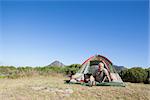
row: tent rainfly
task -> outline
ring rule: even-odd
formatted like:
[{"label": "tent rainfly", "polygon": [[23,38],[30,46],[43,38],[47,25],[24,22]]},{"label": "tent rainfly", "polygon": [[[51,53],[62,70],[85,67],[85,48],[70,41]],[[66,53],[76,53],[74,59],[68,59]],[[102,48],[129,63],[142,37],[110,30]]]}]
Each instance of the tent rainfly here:
[{"label": "tent rainfly", "polygon": [[70,83],[86,85],[90,85],[89,81],[90,79],[91,74],[94,78],[96,83],[94,83],[98,86],[125,86],[125,85],[122,80],[118,73],[116,71],[111,61],[105,57],[101,55],[97,55],[93,56],[89,58],[82,64],[80,69],[76,74],[72,76],[71,80],[68,82]]}]

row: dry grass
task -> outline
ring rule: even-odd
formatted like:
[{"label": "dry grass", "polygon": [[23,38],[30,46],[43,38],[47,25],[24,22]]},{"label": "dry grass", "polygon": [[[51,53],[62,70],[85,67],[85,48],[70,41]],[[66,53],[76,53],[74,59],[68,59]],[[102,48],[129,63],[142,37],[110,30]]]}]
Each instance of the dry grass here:
[{"label": "dry grass", "polygon": [[[104,86],[95,86],[91,87],[78,85],[72,84],[64,84],[64,81],[63,81],[65,78],[61,76],[46,76],[48,77],[41,76],[37,76],[35,77],[30,77],[15,79],[0,79],[0,100],[61,100],[59,99],[64,100],[150,100],[150,85],[141,84],[127,83],[125,84],[128,86],[124,87],[120,87]],[[72,92],[67,92],[67,89],[72,90],[73,90],[73,94]]]}]

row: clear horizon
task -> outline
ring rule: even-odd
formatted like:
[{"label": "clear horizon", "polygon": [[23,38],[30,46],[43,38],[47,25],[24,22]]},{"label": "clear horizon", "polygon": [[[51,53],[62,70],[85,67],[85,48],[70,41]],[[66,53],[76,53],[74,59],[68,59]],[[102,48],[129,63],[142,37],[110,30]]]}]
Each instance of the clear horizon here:
[{"label": "clear horizon", "polygon": [[98,54],[102,55],[106,57],[112,61],[114,65],[119,65],[127,67],[150,67],[150,60],[149,27],[148,23],[149,11],[149,2],[145,0],[145,1],[105,1],[71,1],[73,2],[65,1],[41,1],[37,0],[29,1],[22,1],[22,2],[10,0],[11,1],[0,1],[1,5],[0,12],[0,18],[1,22],[0,27],[1,32],[0,35],[0,65],[25,66],[43,66],[47,65],[56,60],[60,61],[66,65],[78,63],[81,64],[88,58],[93,55]]}]

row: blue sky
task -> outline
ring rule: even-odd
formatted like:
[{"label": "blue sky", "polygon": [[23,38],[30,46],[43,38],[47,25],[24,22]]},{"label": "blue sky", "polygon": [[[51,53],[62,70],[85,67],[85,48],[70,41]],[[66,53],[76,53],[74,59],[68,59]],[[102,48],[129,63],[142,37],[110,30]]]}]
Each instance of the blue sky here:
[{"label": "blue sky", "polygon": [[1,15],[0,17],[1,21],[0,48],[0,65],[28,66],[42,66],[47,65],[53,61],[58,60],[62,62],[67,65],[75,63],[81,63],[85,60],[92,55],[99,54],[103,55],[110,59],[114,64],[127,66],[128,67],[138,66],[147,67],[149,63],[148,62],[148,1],[83,1],[56,1],[58,2],[50,1],[23,1],[19,2],[10,0],[1,2]]}]

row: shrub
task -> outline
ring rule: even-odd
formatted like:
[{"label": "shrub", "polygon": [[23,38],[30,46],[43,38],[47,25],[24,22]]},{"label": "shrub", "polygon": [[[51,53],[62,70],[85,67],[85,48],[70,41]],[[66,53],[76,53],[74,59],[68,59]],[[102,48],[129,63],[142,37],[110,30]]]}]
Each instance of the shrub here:
[{"label": "shrub", "polygon": [[145,81],[144,82],[144,83],[149,84],[150,84],[150,68],[145,69],[146,73],[147,71],[147,76],[145,77],[147,77]]},{"label": "shrub", "polygon": [[123,71],[121,71],[120,75],[123,80],[123,81],[137,83],[144,82],[145,81],[147,77],[147,73],[146,73],[145,69],[139,67],[135,67],[135,68],[128,69]]},{"label": "shrub", "polygon": [[64,74],[68,74],[72,71],[74,73],[75,73],[80,69],[81,65],[79,64],[72,64],[72,65],[64,67],[62,70],[62,71]]}]

